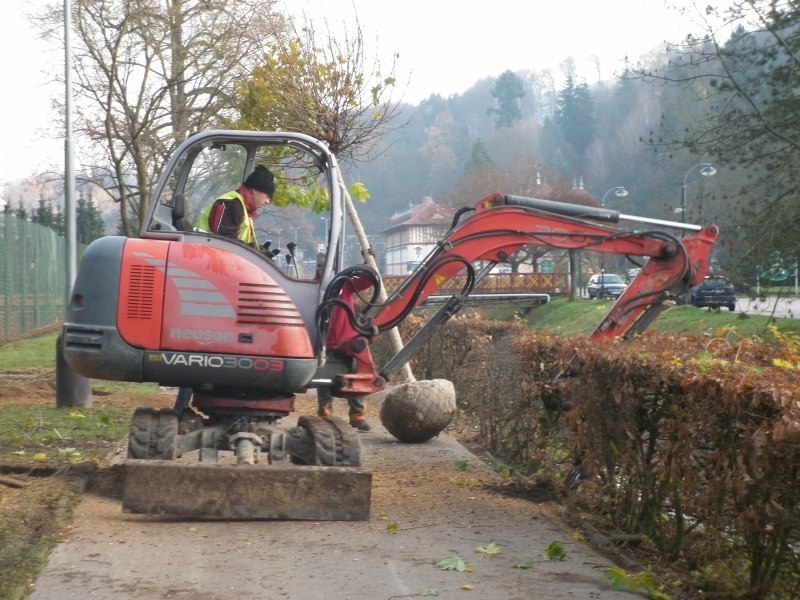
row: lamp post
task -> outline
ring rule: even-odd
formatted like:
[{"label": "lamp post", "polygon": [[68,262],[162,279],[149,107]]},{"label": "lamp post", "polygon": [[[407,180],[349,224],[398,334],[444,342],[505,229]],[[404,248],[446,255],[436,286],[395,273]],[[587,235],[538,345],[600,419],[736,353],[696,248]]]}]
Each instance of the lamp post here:
[{"label": "lamp post", "polygon": [[[65,285],[64,293],[65,305],[69,304],[70,296],[77,272],[76,207],[74,198],[75,184],[72,118],[72,92],[71,75],[73,66],[71,46],[71,0],[63,0],[64,27],[65,121],[65,158],[64,191]],[[55,394],[57,407],[75,406],[80,407],[92,407],[93,401],[91,381],[73,370],[66,362],[63,355],[62,333],[58,335],[56,342],[56,387]]]},{"label": "lamp post", "polygon": [[601,203],[601,207],[605,207],[605,202],[607,197],[612,193],[617,197],[625,197],[629,194],[625,187],[621,186],[616,186],[606,191],[602,198]]},{"label": "lamp post", "polygon": [[[615,186],[606,191],[601,200],[601,207],[605,207],[606,198],[612,193],[619,198],[626,197],[628,193],[627,189],[623,186]],[[601,253],[601,273],[600,282],[601,288],[599,292],[601,297],[603,295],[604,279],[605,270],[604,267],[604,253]]]},{"label": "lamp post", "polygon": [[699,163],[687,170],[683,178],[681,189],[681,206],[680,210],[681,214],[681,222],[684,223],[686,222],[685,214],[686,210],[686,192],[687,180],[690,174],[696,169],[700,169],[700,174],[704,177],[709,177],[716,174],[716,170],[711,163]]}]

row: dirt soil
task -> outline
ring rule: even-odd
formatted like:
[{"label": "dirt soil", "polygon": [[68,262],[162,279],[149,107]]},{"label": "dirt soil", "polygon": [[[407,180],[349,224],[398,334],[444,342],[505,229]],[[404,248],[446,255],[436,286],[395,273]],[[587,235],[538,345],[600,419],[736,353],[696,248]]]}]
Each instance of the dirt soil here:
[{"label": "dirt soil", "polygon": [[[59,540],[46,569],[30,590],[34,599],[88,598],[176,598],[209,599],[250,597],[292,599],[366,599],[429,596],[455,598],[472,589],[481,598],[617,598],[602,572],[618,560],[590,545],[549,490],[516,488],[519,498],[505,492],[515,491],[465,448],[473,443],[469,430],[457,427],[425,444],[401,444],[382,427],[378,419],[380,396],[375,396],[367,404],[373,431],[360,434],[364,467],[373,472],[370,520],[363,522],[235,522],[122,514],[119,499],[121,474],[119,466],[99,465],[71,518],[66,505],[38,473],[4,472],[27,485],[19,488],[0,484],[0,508],[4,514],[17,511],[50,527]],[[0,403],[54,405],[54,373],[0,376]],[[174,399],[174,389],[132,399],[121,392],[94,397],[95,405],[170,407]],[[300,414],[314,414],[315,396],[299,395],[291,425]],[[545,549],[555,541],[565,548],[566,560],[545,560]],[[437,562],[462,558],[464,570],[443,569]],[[62,478],[69,490],[81,478]],[[454,468],[465,461],[470,465],[466,472]],[[335,408],[345,413],[345,402]]]}]

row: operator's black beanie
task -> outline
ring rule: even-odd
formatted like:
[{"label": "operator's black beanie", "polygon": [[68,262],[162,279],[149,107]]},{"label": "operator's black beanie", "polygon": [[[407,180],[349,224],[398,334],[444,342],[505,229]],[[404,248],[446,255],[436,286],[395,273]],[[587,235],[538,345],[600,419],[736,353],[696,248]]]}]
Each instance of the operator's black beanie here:
[{"label": "operator's black beanie", "polygon": [[244,185],[249,188],[257,190],[272,196],[275,190],[274,176],[264,165],[258,165],[250,175],[244,180]]}]

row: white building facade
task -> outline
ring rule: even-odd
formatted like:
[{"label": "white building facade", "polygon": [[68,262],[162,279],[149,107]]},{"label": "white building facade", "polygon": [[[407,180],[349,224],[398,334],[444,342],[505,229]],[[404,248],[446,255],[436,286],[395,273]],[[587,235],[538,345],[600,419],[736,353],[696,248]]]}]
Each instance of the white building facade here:
[{"label": "white building facade", "polygon": [[411,205],[408,210],[392,215],[389,228],[383,231],[385,241],[386,275],[405,275],[413,271],[444,236],[452,225],[455,209],[448,205],[434,203],[430,197],[424,197],[420,205]]}]

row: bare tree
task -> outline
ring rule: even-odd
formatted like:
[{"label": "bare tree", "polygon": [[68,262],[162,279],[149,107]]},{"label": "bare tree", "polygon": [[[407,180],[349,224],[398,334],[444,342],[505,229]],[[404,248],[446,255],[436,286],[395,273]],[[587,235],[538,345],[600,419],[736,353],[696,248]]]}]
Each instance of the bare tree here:
[{"label": "bare tree", "polygon": [[374,150],[377,140],[405,124],[395,122],[401,111],[401,105],[392,98],[395,87],[395,62],[382,74],[380,60],[368,61],[364,35],[357,18],[353,33],[346,30],[337,37],[327,26],[319,31],[311,20],[306,19],[301,26],[293,23],[283,30],[263,62],[256,66],[249,78],[238,86],[240,120],[236,126],[256,129],[301,131],[326,142],[333,153],[340,157],[354,162],[368,158]]},{"label": "bare tree", "polygon": [[[668,48],[668,61],[661,69],[641,68],[631,74],[661,88],[663,120],[657,135],[650,135],[649,143],[665,152],[686,152],[713,158],[716,167],[725,168],[725,181],[738,184],[738,190],[728,198],[721,249],[727,247],[737,263],[727,265],[729,269],[738,269],[741,276],[751,278],[754,265],[763,264],[776,250],[791,258],[798,254],[796,226],[800,218],[800,195],[797,191],[796,175],[800,157],[800,106],[797,93],[800,77],[800,8],[796,1],[743,0],[720,12],[704,4],[695,8],[705,25],[705,33],[699,37],[691,37]],[[728,26],[722,28],[717,26],[721,20]]]},{"label": "bare tree", "polygon": [[[233,116],[235,84],[263,57],[263,42],[272,37],[282,21],[269,13],[277,0],[75,0],[72,20],[77,40],[73,50],[76,104],[76,133],[93,144],[84,166],[90,180],[107,191],[120,206],[121,229],[127,236],[136,233],[142,221],[154,180],[174,147],[191,132],[216,126]],[[44,37],[57,35],[53,24],[61,20],[62,13],[54,10],[40,20]]]}]

